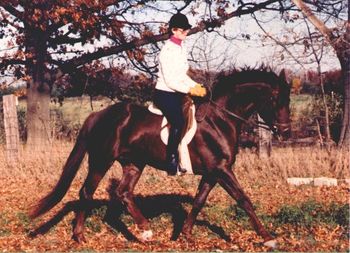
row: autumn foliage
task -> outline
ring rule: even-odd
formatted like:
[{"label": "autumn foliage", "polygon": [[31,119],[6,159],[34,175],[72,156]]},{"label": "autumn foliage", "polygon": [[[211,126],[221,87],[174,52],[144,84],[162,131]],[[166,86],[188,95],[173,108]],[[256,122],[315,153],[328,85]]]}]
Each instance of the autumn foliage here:
[{"label": "autumn foliage", "polygon": [[[50,160],[45,156],[22,157],[16,167],[7,167],[3,151],[0,155],[0,182],[2,186],[0,190],[0,251],[94,251],[98,252],[115,251],[251,251],[258,252],[271,250],[263,246],[262,240],[251,227],[244,212],[221,188],[216,187],[210,195],[196,222],[191,240],[186,239],[179,233],[185,217],[190,208],[200,179],[196,176],[170,177],[163,173],[147,166],[136,189],[136,202],[149,220],[155,236],[151,242],[142,243],[134,240],[140,231],[129,214],[117,199],[113,192],[121,176],[121,169],[119,163],[115,163],[102,182],[94,197],[93,209],[85,224],[87,243],[78,244],[71,239],[74,210],[77,206],[78,193],[87,172],[87,161],[84,162],[78,175],[63,202],[44,217],[33,221],[28,218],[27,210],[52,188],[60,174],[60,170],[68,155],[73,143],[54,143],[50,153]],[[349,164],[345,153],[335,150],[329,155],[325,150],[314,148],[293,148],[275,149],[270,160],[259,160],[257,155],[247,150],[241,150],[237,158],[235,172],[242,185],[254,204],[257,214],[270,232],[276,237],[280,245],[278,250],[303,252],[318,251],[346,251],[349,247],[348,228],[349,214],[349,186],[345,183],[344,178],[349,178],[348,168]],[[286,185],[285,178],[291,176],[299,176],[310,177],[327,176],[339,178],[340,185],[335,187],[317,187],[306,185],[297,187]],[[33,238],[29,235],[39,228],[43,234]],[[41,224],[50,224],[44,228]]]}]

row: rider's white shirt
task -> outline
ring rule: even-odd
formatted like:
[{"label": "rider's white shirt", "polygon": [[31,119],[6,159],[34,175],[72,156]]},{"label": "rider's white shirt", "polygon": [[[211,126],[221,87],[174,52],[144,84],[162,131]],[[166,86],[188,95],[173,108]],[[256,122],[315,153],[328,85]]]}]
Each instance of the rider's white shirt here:
[{"label": "rider's white shirt", "polygon": [[170,92],[177,92],[188,93],[190,88],[195,86],[196,82],[191,79],[187,74],[189,67],[187,56],[187,51],[183,42],[181,46],[169,40],[168,40],[163,47],[159,55],[159,67],[158,78],[156,86],[156,90],[157,89]]}]

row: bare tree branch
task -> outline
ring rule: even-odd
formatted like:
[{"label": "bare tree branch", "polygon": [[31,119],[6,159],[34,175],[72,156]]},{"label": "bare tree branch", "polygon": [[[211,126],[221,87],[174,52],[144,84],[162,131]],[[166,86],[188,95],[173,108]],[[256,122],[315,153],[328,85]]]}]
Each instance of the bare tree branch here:
[{"label": "bare tree branch", "polygon": [[326,27],[324,23],[315,16],[310,8],[301,0],[291,0],[302,12],[310,21],[327,39],[331,44],[335,38],[334,37],[331,30],[327,27]]},{"label": "bare tree branch", "polygon": [[11,65],[27,64],[28,62],[29,61],[18,59],[2,59],[0,62],[0,69],[2,69]]},{"label": "bare tree branch", "polygon": [[252,16],[261,30],[265,33],[266,36],[272,40],[277,44],[283,48],[293,59],[296,62],[303,68],[305,68],[303,63],[302,63],[294,56],[292,52],[290,52],[290,51],[285,44],[275,38],[268,33],[260,23],[254,14],[252,14]]},{"label": "bare tree branch", "polygon": [[15,8],[9,3],[8,4],[8,0],[0,0],[0,7],[4,8],[6,11],[16,18],[22,21],[23,23],[24,21],[24,13],[19,11]]},{"label": "bare tree branch", "polygon": [[[76,58],[69,60],[64,63],[60,64],[60,67],[64,73],[71,69],[100,58],[114,54],[117,54],[127,50],[131,50],[137,47],[140,47],[145,45],[162,41],[169,39],[169,34],[159,34],[151,37],[147,37],[142,39],[137,39],[106,49],[100,49],[92,53],[88,53]],[[207,30],[211,28],[219,27],[226,21],[234,17],[250,14],[263,8],[271,4],[278,2],[278,0],[269,0],[259,4],[255,4],[251,7],[244,9],[240,8],[220,18],[214,19],[209,22],[203,22],[198,25],[190,30],[189,35],[195,34],[202,31]]]}]

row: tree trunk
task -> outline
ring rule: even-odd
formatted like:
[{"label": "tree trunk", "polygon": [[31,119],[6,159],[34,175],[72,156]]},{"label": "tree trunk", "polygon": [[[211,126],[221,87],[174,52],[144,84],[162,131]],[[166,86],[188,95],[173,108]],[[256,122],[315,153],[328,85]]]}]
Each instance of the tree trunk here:
[{"label": "tree trunk", "polygon": [[344,109],[343,114],[342,127],[339,144],[341,146],[350,146],[350,45],[350,24],[348,21],[346,32],[341,43],[343,44],[337,52],[338,57],[340,61],[342,70],[342,79],[344,82]]},{"label": "tree trunk", "polygon": [[37,88],[41,85],[33,82],[28,90],[27,95],[27,150],[43,151],[46,149],[50,139],[50,127],[49,123],[50,117],[50,112],[49,108],[50,102],[50,94],[47,92],[40,92],[40,89]]},{"label": "tree trunk", "polygon": [[27,95],[27,150],[30,151],[42,152],[47,150],[48,145],[50,142],[50,129],[49,125],[50,115],[50,111],[49,107],[50,103],[50,90],[48,74],[49,74],[45,66],[47,54],[46,37],[45,32],[38,29],[36,29],[26,36],[28,46],[26,50],[30,60],[27,66],[28,75],[32,78],[31,79],[28,84]]},{"label": "tree trunk", "polygon": [[324,132],[327,145],[329,145],[331,141],[330,126],[329,114],[329,110],[327,102],[326,95],[324,87],[324,78],[321,70],[321,66],[319,62],[318,63],[318,75],[320,80],[320,84],[322,96],[322,99],[324,107],[325,113],[324,118],[325,116],[324,125],[325,130]]}]

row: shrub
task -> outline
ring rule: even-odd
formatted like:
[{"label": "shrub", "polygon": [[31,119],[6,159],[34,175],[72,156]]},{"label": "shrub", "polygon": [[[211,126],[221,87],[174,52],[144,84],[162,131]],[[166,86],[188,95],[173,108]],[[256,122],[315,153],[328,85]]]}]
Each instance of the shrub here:
[{"label": "shrub", "polygon": [[10,221],[7,215],[7,214],[2,212],[1,214],[0,212],[0,237],[7,236],[11,233],[11,230],[8,228],[6,227],[9,225]]}]

